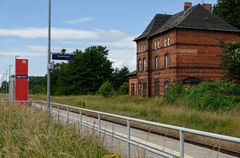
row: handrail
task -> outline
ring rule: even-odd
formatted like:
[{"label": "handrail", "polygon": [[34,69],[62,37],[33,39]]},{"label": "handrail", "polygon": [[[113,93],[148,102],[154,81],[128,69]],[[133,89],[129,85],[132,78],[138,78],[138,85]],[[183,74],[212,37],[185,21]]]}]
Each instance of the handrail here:
[{"label": "handrail", "polygon": [[[187,128],[178,126],[171,125],[155,122],[140,119],[124,116],[109,113],[93,110],[77,107],[70,106],[65,104],[57,103],[52,102],[53,106],[54,104],[59,105],[63,107],[69,108],[76,109],[88,112],[95,113],[108,116],[114,117],[131,121],[147,124],[160,127],[176,130],[189,133],[200,135],[213,138],[229,141],[233,142],[240,143],[240,138],[229,136],[218,134],[208,132],[197,130]],[[38,102],[38,100],[34,100],[33,102]],[[44,103],[46,102],[44,101],[40,101]]]},{"label": "handrail", "polygon": [[[148,121],[131,117],[123,116],[115,114],[108,113],[89,109],[71,106],[64,104],[51,102],[51,107],[55,106],[57,110],[56,114],[57,112],[58,121],[61,114],[59,112],[61,106],[61,110],[63,109],[67,111],[67,113],[65,117],[67,118],[67,122],[68,124],[71,117],[70,118],[69,112],[71,111],[70,109],[78,110],[79,114],[79,117],[78,122],[81,126],[80,131],[83,125],[85,124],[82,122],[82,112],[86,112],[93,113],[97,114],[98,125],[99,126],[95,129],[100,132],[104,132],[103,131],[101,127],[101,117],[102,115],[117,118],[124,120],[126,120],[126,127],[127,133],[126,137],[125,137],[119,140],[124,140],[127,144],[127,157],[130,158],[130,145],[136,145],[136,143],[138,143],[137,145],[140,145],[140,147],[153,153],[161,155],[165,157],[175,157],[167,154],[169,154],[160,150],[156,150],[151,147],[144,144],[139,143],[141,142],[135,142],[131,139],[131,135],[130,131],[131,127],[131,121],[135,122],[154,126],[178,131],[179,133],[179,154],[180,158],[184,158],[184,152],[185,154],[184,147],[184,134],[187,133],[209,137],[216,139],[238,143],[240,143],[240,138],[234,137],[218,134],[191,129],[188,128],[171,125],[156,122]],[[34,100],[31,102],[36,103],[41,105],[41,109],[43,109],[42,106],[44,103],[46,106],[46,101]],[[120,137],[118,136],[113,136],[118,139]],[[54,112],[54,110],[51,111]]]}]

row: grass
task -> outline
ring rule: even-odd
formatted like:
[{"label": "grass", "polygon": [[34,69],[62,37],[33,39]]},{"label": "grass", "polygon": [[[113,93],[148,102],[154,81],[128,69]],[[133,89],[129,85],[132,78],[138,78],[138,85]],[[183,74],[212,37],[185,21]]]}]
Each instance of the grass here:
[{"label": "grass", "polygon": [[[199,111],[195,109],[189,108],[185,105],[181,103],[165,103],[162,98],[145,98],[137,97],[121,96],[117,96],[105,98],[100,96],[90,95],[84,95],[82,96],[53,96],[51,101],[65,104],[91,109],[107,112],[117,114],[143,119],[185,127],[190,128],[212,132],[231,136],[240,137],[240,109],[236,108],[226,112],[222,111],[215,112],[209,111]],[[38,99],[45,100],[47,96],[41,95],[31,95],[30,97],[33,99]]]},{"label": "grass", "polygon": [[101,158],[108,153],[102,146],[101,141],[94,136],[89,134],[89,136],[80,137],[79,133],[76,129],[69,125],[58,124],[53,120],[48,118],[48,114],[44,112],[40,112],[31,108],[26,109],[25,107],[21,106],[11,105],[13,106],[0,105],[0,158],[9,157],[14,158],[22,157],[20,158],[31,157],[38,158],[47,157],[52,158],[50,157],[68,158],[72,157],[87,158]]}]

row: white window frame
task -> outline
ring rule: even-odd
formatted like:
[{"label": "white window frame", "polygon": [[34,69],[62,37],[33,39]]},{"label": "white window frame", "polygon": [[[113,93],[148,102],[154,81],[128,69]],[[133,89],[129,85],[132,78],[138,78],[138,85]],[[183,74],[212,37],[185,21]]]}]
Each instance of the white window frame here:
[{"label": "white window frame", "polygon": [[167,40],[168,39],[164,38],[164,47],[168,46],[167,45]]},{"label": "white window frame", "polygon": [[165,67],[166,69],[169,68],[170,64],[170,57],[169,53],[166,53],[165,56]]},{"label": "white window frame", "polygon": [[160,58],[161,57],[157,56],[155,58],[155,70],[159,70],[160,62]]},{"label": "white window frame", "polygon": [[143,60],[143,71],[147,71],[147,62],[145,57]]},{"label": "white window frame", "polygon": [[167,40],[167,45],[170,46],[170,37],[168,37]]},{"label": "white window frame", "polygon": [[157,48],[160,48],[160,40],[158,40],[157,44]]}]

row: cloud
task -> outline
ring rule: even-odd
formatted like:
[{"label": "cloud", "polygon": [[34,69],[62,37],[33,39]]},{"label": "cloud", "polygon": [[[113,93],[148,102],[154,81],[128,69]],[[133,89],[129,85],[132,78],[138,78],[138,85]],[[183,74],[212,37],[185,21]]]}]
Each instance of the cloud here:
[{"label": "cloud", "polygon": [[[64,46],[67,50],[68,53],[77,49],[81,49],[83,50],[87,47],[93,45],[101,45],[106,46],[109,50],[109,59],[115,62],[112,66],[122,68],[120,67],[127,66],[131,70],[135,69],[136,55],[135,49],[135,43],[131,40],[133,40],[135,36],[131,36],[128,34],[119,30],[115,29],[106,30],[102,29],[88,30],[75,29],[61,28],[52,28],[52,39],[54,40],[52,44],[52,52],[58,51]],[[38,39],[47,39],[47,28],[30,28],[8,29],[0,29],[0,36],[4,36],[12,37],[15,41],[14,37],[22,38],[30,42],[25,42],[25,44],[17,48],[13,48],[10,50],[4,51],[0,51],[0,55],[5,56],[11,56],[20,55],[24,57],[38,58],[45,59],[47,56],[47,45],[35,45]]]},{"label": "cloud", "polygon": [[19,55],[19,56],[24,57],[36,57],[40,58],[48,56],[47,55],[47,46],[35,45],[26,45],[28,46],[24,46],[20,48],[15,48],[8,51],[0,51],[0,56],[6,57],[9,56],[11,57]]},{"label": "cloud", "polygon": [[66,21],[65,22],[65,23],[70,24],[77,24],[89,22],[95,19],[93,18],[95,17],[81,17],[83,18],[74,19]]},{"label": "cloud", "polygon": [[[55,40],[83,40],[81,39],[88,40],[112,40],[126,38],[127,34],[115,29],[105,30],[102,29],[90,30],[70,29],[66,28],[52,28],[52,39]],[[48,38],[48,29],[46,28],[28,28],[8,29],[1,29],[0,27],[0,36],[14,37],[30,39]]]},{"label": "cloud", "polygon": [[[52,39],[59,40],[70,39],[74,40],[85,39],[96,39],[97,37],[97,33],[96,31],[80,30],[74,29],[56,28],[52,28]],[[0,29],[0,36],[15,37],[31,39],[47,38],[48,36],[48,29],[46,28],[19,28],[17,29]]]}]

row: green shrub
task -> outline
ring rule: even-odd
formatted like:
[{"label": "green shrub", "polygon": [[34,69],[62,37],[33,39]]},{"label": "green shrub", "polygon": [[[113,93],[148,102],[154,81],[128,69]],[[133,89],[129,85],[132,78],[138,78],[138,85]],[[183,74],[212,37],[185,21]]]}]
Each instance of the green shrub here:
[{"label": "green shrub", "polygon": [[122,95],[128,94],[129,90],[129,84],[130,83],[127,82],[123,83],[120,87],[118,91],[119,94]]},{"label": "green shrub", "polygon": [[111,83],[109,81],[105,81],[107,82],[104,82],[101,86],[98,91],[99,94],[105,97],[108,97],[114,95],[114,90]]},{"label": "green shrub", "polygon": [[182,84],[173,84],[175,85],[171,85],[171,87],[169,91],[164,95],[164,100],[168,102],[173,103],[177,101],[177,100],[183,96],[184,92],[184,88]]},{"label": "green shrub", "polygon": [[203,82],[198,85],[188,89],[189,90],[185,93],[185,97],[184,100],[189,107],[194,108],[200,110],[210,110],[214,111],[221,110],[229,110],[235,105],[240,102],[239,101],[239,97],[235,95],[239,95],[240,90],[234,85],[228,82],[224,81],[216,81],[214,82]]}]

